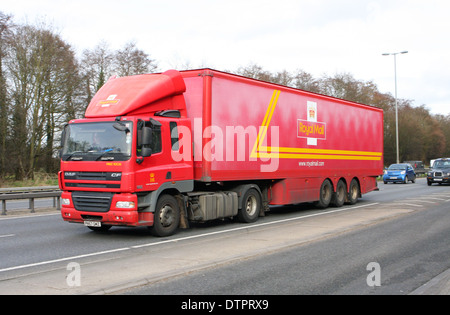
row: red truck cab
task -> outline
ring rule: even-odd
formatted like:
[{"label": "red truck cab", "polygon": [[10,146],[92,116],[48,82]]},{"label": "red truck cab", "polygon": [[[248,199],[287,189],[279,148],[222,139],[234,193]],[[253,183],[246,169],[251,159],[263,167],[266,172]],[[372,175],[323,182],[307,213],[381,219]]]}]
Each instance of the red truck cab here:
[{"label": "red truck cab", "polygon": [[[175,108],[185,108],[184,99],[179,97],[185,88],[184,83],[173,78],[170,71],[156,80],[149,76],[133,91],[123,91],[123,88],[129,88],[130,84],[123,85],[120,79],[114,79],[105,86],[117,94],[109,94],[108,89],[99,91],[90,104],[86,112],[86,118],[70,121],[63,132],[63,148],[61,154],[61,169],[59,173],[59,182],[62,192],[62,216],[65,221],[82,223],[95,230],[105,230],[114,225],[137,226],[154,226],[154,209],[156,204],[149,195],[148,191],[156,191],[162,187],[167,191],[173,190],[179,192],[191,191],[193,187],[193,173],[192,160],[174,161],[172,151],[181,149],[177,130],[181,127],[190,129],[190,120],[181,116],[183,111]],[[166,93],[155,96],[155,86]],[[145,104],[152,104],[151,113],[145,110]],[[158,221],[165,221],[163,215]],[[166,221],[161,225],[169,225]]]}]

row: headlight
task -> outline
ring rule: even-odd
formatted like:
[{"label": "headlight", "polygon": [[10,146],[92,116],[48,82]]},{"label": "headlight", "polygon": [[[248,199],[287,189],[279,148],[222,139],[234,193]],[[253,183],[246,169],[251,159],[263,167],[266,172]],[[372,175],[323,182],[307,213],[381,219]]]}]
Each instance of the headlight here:
[{"label": "headlight", "polygon": [[61,201],[62,205],[66,205],[66,206],[70,205],[70,199],[66,198],[61,198]]},{"label": "headlight", "polygon": [[121,208],[130,209],[135,208],[135,202],[131,201],[120,201],[116,202],[116,208]]},{"label": "headlight", "polygon": [[402,171],[401,173],[402,175],[406,174],[406,171]]}]

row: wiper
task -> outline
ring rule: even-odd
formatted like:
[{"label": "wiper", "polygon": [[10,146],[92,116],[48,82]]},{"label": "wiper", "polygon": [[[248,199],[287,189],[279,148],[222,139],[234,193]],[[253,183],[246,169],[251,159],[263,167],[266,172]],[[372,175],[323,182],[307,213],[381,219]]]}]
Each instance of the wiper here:
[{"label": "wiper", "polygon": [[[73,155],[78,154],[85,154],[85,152],[81,151],[75,151],[65,158],[65,161],[67,161],[72,158]],[[83,160],[83,157],[79,157],[78,160]]]},{"label": "wiper", "polygon": [[[103,157],[104,157],[104,155],[111,152],[112,151],[114,150],[111,148],[109,149],[107,149],[100,154],[95,160],[96,161],[97,161]],[[114,160],[114,157],[112,156],[107,158],[109,159],[107,160]]]}]

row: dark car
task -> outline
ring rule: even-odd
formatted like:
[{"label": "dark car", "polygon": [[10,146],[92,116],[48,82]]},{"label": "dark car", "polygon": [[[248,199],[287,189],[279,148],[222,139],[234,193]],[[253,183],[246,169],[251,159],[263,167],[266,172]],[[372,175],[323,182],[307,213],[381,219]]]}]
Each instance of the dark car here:
[{"label": "dark car", "polygon": [[450,158],[442,158],[435,160],[435,161],[431,169],[428,173],[427,178],[428,186],[430,186],[434,183],[440,183],[438,184],[446,183],[450,183]]},{"label": "dark car", "polygon": [[384,184],[386,184],[390,182],[397,183],[403,183],[407,184],[409,180],[410,181],[415,184],[416,178],[416,174],[413,167],[412,168],[411,164],[406,163],[403,163],[399,164],[393,164],[386,170],[384,174],[383,179]]},{"label": "dark car", "polygon": [[426,172],[424,164],[422,161],[404,161],[403,163],[411,164],[414,169],[415,173],[420,175],[421,174],[426,174]]}]

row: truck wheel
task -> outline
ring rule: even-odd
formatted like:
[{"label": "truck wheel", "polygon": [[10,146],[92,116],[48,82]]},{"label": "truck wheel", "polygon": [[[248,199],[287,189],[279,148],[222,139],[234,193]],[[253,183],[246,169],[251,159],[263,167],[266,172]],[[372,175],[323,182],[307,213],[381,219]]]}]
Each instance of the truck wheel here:
[{"label": "truck wheel", "polygon": [[315,205],[319,208],[324,209],[328,207],[331,201],[333,194],[333,190],[331,182],[329,180],[325,180],[322,184],[320,190],[320,200],[315,203]]},{"label": "truck wheel", "polygon": [[355,178],[351,182],[349,191],[347,201],[348,204],[353,205],[357,203],[360,194],[360,190],[358,182]]},{"label": "truck wheel", "polygon": [[346,197],[347,192],[347,188],[345,182],[341,180],[337,183],[336,191],[333,195],[331,203],[335,206],[337,207],[341,207],[344,205]]},{"label": "truck wheel", "polygon": [[177,200],[173,196],[165,194],[159,197],[156,207],[154,215],[154,223],[152,227],[150,227],[151,233],[155,236],[161,237],[173,235],[179,227],[180,219],[180,213]]},{"label": "truck wheel", "polygon": [[257,221],[261,208],[261,197],[258,191],[252,188],[248,190],[244,195],[243,199],[242,208],[238,212],[238,217],[241,222],[248,223],[252,223]]}]

